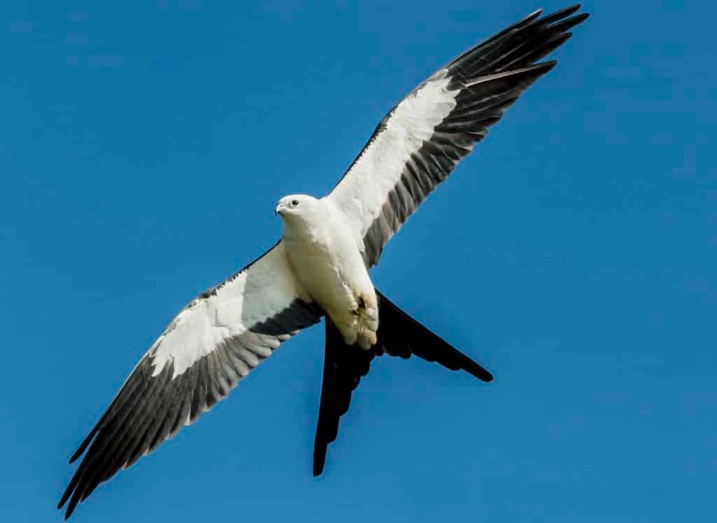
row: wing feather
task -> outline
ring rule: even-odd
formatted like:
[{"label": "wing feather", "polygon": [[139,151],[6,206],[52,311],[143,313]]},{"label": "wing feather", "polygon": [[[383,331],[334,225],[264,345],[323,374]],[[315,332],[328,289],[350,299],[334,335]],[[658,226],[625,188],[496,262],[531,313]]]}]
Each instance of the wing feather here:
[{"label": "wing feather", "polygon": [[555,66],[555,61],[537,62],[570,38],[569,30],[587,19],[588,14],[575,14],[581,6],[575,5],[540,18],[542,11],[538,11],[469,49],[419,85],[385,116],[379,124],[367,144],[339,182],[328,195],[344,212],[363,240],[364,261],[368,267],[378,263],[383,247],[434,189],[445,180],[456,166],[502,117],[506,109],[512,105],[529,86]]},{"label": "wing feather", "polygon": [[72,514],[78,503],[87,498],[99,485],[156,448],[225,397],[237,383],[293,334],[318,322],[322,314],[318,307],[310,302],[289,269],[282,243],[278,243],[263,256],[221,284],[201,294],[179,313],[135,367],[103,415],[72,456],[70,463],[84,455],[57,506],[61,509],[67,502],[66,519]]}]

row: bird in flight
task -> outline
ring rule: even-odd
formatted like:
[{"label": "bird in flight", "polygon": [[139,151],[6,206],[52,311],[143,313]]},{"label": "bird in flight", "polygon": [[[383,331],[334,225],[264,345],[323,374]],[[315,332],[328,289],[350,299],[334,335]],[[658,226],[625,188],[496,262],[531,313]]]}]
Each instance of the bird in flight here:
[{"label": "bird in flight", "polygon": [[82,459],[59,502],[59,510],[67,503],[65,519],[102,483],[153,450],[223,398],[247,375],[289,338],[325,318],[325,358],[314,452],[314,476],[323,472],[328,444],[336,439],[340,418],[348,409],[351,395],[375,356],[385,354],[407,358],[412,354],[454,370],[464,370],[485,383],[493,379],[488,371],[403,312],[374,286],[368,270],[378,262],[385,245],[434,189],[443,181],[530,85],[557,65],[555,61],[538,62],[571,37],[570,30],[588,17],[577,4],[543,17],[541,9],[471,48],[424,80],[382,119],[364,148],[331,192],[322,198],[299,194],[280,198],[274,211],[283,221],[283,236],[270,250],[223,282],[194,298],[172,321],[137,364],[90,433],[69,460]]}]

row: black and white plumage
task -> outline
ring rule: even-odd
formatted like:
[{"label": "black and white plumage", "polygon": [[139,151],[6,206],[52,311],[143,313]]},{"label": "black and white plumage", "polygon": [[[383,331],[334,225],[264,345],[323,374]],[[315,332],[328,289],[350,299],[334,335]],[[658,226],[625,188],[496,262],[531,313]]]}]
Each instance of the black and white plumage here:
[{"label": "black and white plumage", "polygon": [[364,238],[366,264],[371,265],[377,263],[384,245],[421,203],[486,134],[488,130],[533,82],[553,68],[557,61],[535,63],[571,37],[568,31],[588,17],[586,13],[573,16],[580,7],[576,5],[541,18],[541,10],[536,11],[519,22],[470,49],[436,72],[418,86],[387,114],[378,125],[369,141],[329,197],[337,201],[351,218],[353,226],[361,231]]},{"label": "black and white plumage", "polygon": [[348,410],[351,394],[377,354],[405,357],[415,355],[454,370],[465,370],[484,382],[493,379],[490,373],[408,316],[375,289],[367,270],[378,262],[385,244],[425,199],[531,84],[555,66],[555,61],[536,63],[571,37],[568,31],[588,17],[574,6],[541,18],[539,10],[462,54],[419,85],[385,116],[360,154],[334,189],[323,199],[298,194],[281,199],[276,208],[284,223],[283,239],[260,258],[218,286],[200,295],[179,313],[135,367],[99,421],[70,460],[83,459],[62,496],[58,508],[68,503],[65,518],[101,483],[145,455],[227,395],[237,383],[292,335],[326,318],[326,357],[314,453],[314,475],[322,472],[328,445],[337,435],[340,416]]},{"label": "black and white plumage", "polygon": [[226,396],[236,384],[293,334],[320,321],[322,313],[303,293],[292,276],[282,244],[278,243],[264,255],[221,284],[203,293],[187,305],[173,320],[140,361],[123,385],[104,414],[71,458],[72,463],[84,453],[84,457],[60,501],[60,507],[69,500],[66,516],[101,483],[157,447]]}]

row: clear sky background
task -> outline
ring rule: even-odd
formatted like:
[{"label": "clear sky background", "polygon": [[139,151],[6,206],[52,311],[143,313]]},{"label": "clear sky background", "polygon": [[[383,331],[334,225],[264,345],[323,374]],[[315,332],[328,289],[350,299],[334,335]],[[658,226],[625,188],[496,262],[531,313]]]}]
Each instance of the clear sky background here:
[{"label": "clear sky background", "polygon": [[[419,360],[379,359],[357,391],[321,478],[311,477],[311,455],[322,371],[323,327],[316,327],[290,341],[199,422],[97,490],[75,515],[75,522],[310,521],[630,522],[717,522],[713,493],[717,477],[717,42],[714,36],[715,6],[701,0],[639,2],[595,0],[585,6],[592,16],[556,55],[561,64],[528,92],[390,243],[372,276],[380,289],[430,328],[486,365],[497,377],[489,386]],[[96,2],[3,2],[0,11],[0,283],[2,377],[0,381],[0,521],[60,521],[55,505],[74,469],[66,461],[102,412],[140,356],[186,302],[258,256],[280,236],[281,223],[272,213],[277,198],[292,191],[323,195],[338,180],[386,111],[421,80],[467,47],[540,7],[563,8],[562,0],[356,2],[137,0],[100,5]]]}]

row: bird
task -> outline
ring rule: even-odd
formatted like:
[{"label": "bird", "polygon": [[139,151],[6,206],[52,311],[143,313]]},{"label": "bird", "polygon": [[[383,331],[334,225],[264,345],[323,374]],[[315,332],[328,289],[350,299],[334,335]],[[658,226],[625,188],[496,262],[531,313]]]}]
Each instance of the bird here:
[{"label": "bird", "polygon": [[407,358],[412,355],[454,370],[462,370],[487,383],[494,378],[488,370],[416,321],[376,288],[368,271],[377,264],[388,241],[533,83],[556,67],[556,60],[539,61],[571,38],[570,30],[589,17],[578,4],[544,15],[540,9],[473,46],[427,77],[385,115],[364,147],[335,186],[322,198],[298,193],[280,198],[273,211],[282,221],[282,236],[269,250],[224,281],[196,296],[178,313],[140,359],[102,415],[70,459],[70,464],[82,457],[56,507],[61,510],[66,504],[65,519],[101,484],[155,449],[230,393],[239,382],[291,337],[323,320],[325,330],[324,365],[314,446],[313,475],[320,475],[324,469],[328,445],[337,438],[340,417],[348,411],[351,396],[375,357],[385,355]]}]

